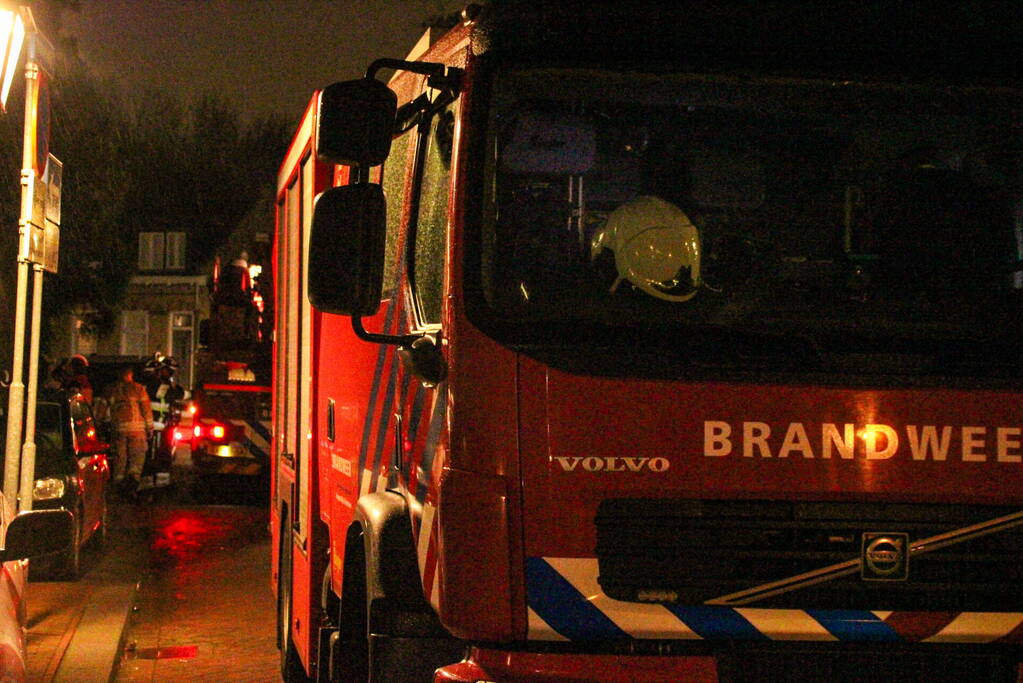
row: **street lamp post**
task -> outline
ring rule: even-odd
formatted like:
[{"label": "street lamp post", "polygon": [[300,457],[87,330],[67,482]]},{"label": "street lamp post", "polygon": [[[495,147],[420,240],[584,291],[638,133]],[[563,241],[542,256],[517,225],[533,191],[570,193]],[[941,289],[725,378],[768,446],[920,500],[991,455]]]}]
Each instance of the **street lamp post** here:
[{"label": "street lamp post", "polygon": [[[5,471],[3,493],[7,500],[15,505],[18,488],[21,444],[21,421],[23,410],[24,386],[23,381],[24,325],[25,304],[23,293],[27,290],[28,267],[19,260],[17,289],[18,295],[15,320],[14,350],[7,419],[7,431],[5,445]],[[0,10],[0,21],[5,30],[4,67],[2,87],[2,106],[6,113],[6,98],[16,70],[25,34],[25,26],[19,10]],[[26,98],[26,118],[29,110]]]},{"label": "street lamp post", "polygon": [[[36,28],[30,8],[21,7],[19,17],[27,43],[25,70],[26,85],[21,183],[22,187],[20,213],[17,288],[15,311],[14,352],[8,404],[3,493],[9,502],[19,501],[19,510],[31,510],[36,447],[34,443],[43,270],[41,258],[45,220],[45,201],[46,187],[39,182],[48,158],[45,141],[48,134],[48,108],[43,112],[45,119],[41,126],[39,101],[43,72],[40,66],[40,49],[46,43]],[[29,356],[28,391],[26,396],[24,380],[25,320],[28,301],[28,277],[30,269],[34,270],[32,323]],[[16,64],[17,56],[5,55]]]},{"label": "street lamp post", "polygon": [[0,53],[0,79],[0,111],[6,112],[6,102],[17,66],[25,36],[25,25],[19,10],[12,10],[0,9],[0,40],[4,41],[3,47]]}]

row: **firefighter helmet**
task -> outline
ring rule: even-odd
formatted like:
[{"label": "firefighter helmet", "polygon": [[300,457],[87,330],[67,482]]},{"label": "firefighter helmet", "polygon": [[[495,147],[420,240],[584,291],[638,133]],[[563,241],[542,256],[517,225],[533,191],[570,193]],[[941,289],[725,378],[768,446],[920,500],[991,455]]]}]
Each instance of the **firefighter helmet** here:
[{"label": "firefighter helmet", "polygon": [[602,229],[594,235],[591,245],[591,257],[595,258],[605,247],[613,252],[618,275],[611,288],[611,292],[615,291],[623,279],[627,279],[633,286],[654,297],[673,302],[687,301],[695,295],[701,285],[700,265],[701,245],[699,230],[680,208],[671,203],[654,196],[641,196],[622,204],[611,213]]}]

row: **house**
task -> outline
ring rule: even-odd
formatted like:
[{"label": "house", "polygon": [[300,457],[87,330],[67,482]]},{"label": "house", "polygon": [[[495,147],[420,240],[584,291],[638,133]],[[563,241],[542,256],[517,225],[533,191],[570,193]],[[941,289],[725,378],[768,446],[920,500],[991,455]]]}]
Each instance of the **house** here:
[{"label": "house", "polygon": [[207,285],[209,275],[199,266],[187,263],[187,232],[141,232],[139,236],[137,270],[120,305],[117,327],[113,333],[105,336],[91,334],[85,320],[86,310],[71,313],[63,329],[53,330],[56,338],[52,347],[56,353],[108,356],[148,357],[158,352],[174,357],[179,362],[178,381],[182,386],[191,387],[194,381],[199,322],[209,316],[210,304]]}]

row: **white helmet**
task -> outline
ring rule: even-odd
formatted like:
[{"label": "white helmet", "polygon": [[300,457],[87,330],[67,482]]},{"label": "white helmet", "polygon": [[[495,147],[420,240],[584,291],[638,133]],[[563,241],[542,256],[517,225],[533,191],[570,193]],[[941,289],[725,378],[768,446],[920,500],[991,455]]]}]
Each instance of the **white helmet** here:
[{"label": "white helmet", "polygon": [[673,204],[654,196],[641,196],[622,204],[612,212],[603,228],[594,235],[591,245],[591,258],[595,258],[605,247],[614,252],[618,276],[609,291],[614,292],[623,279],[650,295],[667,301],[678,302],[686,301],[694,297],[701,285],[700,267],[701,247],[699,231],[682,210]]}]

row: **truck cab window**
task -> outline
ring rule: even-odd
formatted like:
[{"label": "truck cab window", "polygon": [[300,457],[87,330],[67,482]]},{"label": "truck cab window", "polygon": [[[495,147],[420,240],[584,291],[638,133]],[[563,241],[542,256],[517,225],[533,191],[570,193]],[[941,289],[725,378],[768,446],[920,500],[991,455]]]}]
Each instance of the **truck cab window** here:
[{"label": "truck cab window", "polygon": [[419,322],[426,324],[440,323],[441,312],[450,172],[450,168],[456,104],[432,117],[429,128],[415,238],[413,269],[411,277],[418,303]]},{"label": "truck cab window", "polygon": [[[755,363],[745,346],[737,352],[747,366],[778,367],[792,357],[790,349],[762,358],[765,339],[801,340],[819,369],[841,373],[862,370],[852,342],[877,354],[924,354],[937,372],[1002,373],[1006,345],[1016,346],[1023,330],[1019,314],[1019,233],[1013,207],[1020,203],[1020,172],[1016,154],[1018,95],[980,88],[965,95],[928,87],[862,83],[839,89],[812,79],[783,85],[765,79],[753,88],[731,82],[604,72],[597,88],[593,72],[523,69],[498,76],[492,108],[488,152],[493,173],[481,242],[481,293],[502,325],[517,319],[520,330],[547,342],[544,325],[624,331],[631,326],[650,331],[652,341],[721,334],[760,353]],[[982,368],[950,356],[949,348],[967,348],[985,361]],[[732,362],[717,343],[701,349],[704,362]]]},{"label": "truck cab window", "polygon": [[397,252],[398,237],[404,217],[404,203],[410,135],[403,135],[393,141],[391,151],[383,167],[382,183],[386,199],[387,217],[387,228],[386,232],[384,274],[382,297],[388,299],[393,295],[396,284]]}]

